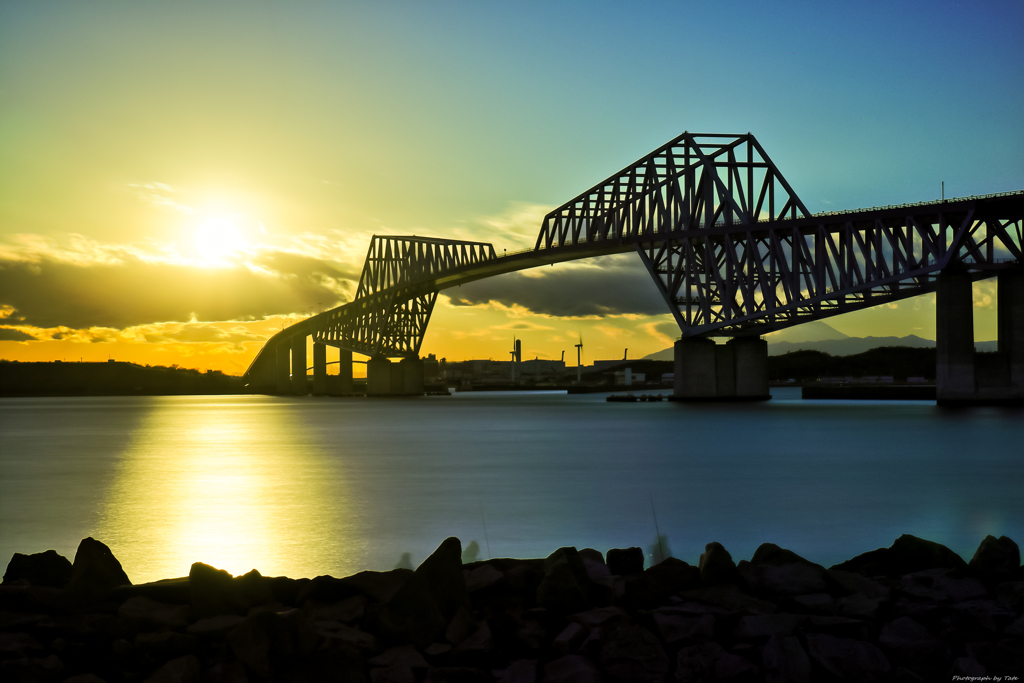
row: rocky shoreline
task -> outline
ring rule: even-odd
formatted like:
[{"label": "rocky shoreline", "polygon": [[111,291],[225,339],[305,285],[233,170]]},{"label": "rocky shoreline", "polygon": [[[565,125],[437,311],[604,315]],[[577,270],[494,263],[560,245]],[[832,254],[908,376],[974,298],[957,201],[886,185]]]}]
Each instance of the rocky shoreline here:
[{"label": "rocky shoreline", "polygon": [[262,576],[255,570],[237,577],[199,562],[193,565],[189,576],[133,586],[107,545],[89,538],[81,542],[73,563],[53,551],[31,555],[14,554],[0,587],[0,680],[87,683],[124,681],[183,682],[304,681],[431,682],[846,681],[1014,680],[1024,677],[1024,578],[1018,545],[1008,538],[986,537],[969,563],[942,545],[904,534],[892,544],[826,569],[774,544],[762,544],[751,559],[737,563],[719,543],[708,544],[696,567],[674,557],[644,571],[640,548],[608,550],[562,548],[543,559],[498,559],[462,564],[460,540],[449,537],[416,570],[366,571],[344,578],[294,579]]}]

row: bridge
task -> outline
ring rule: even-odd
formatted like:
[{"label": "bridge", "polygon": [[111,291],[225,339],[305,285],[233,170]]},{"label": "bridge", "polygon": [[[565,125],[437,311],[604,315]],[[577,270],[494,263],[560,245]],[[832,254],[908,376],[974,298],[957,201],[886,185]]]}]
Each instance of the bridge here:
[{"label": "bridge", "polygon": [[[937,392],[940,402],[1024,400],[1024,273],[1021,256],[1024,220],[1024,192],[1003,193],[928,202],[811,214],[753,136],[684,133],[552,211],[545,218],[533,249],[499,256],[489,243],[409,236],[373,236],[354,300],[293,325],[270,337],[244,375],[250,387],[280,393],[307,393],[307,336],[313,339],[313,393],[326,393],[326,346],[339,348],[342,387],[351,390],[352,352],[367,355],[367,394],[422,394],[424,366],[417,356],[439,291],[484,278],[559,262],[635,251],[646,266],[681,330],[675,346],[675,398],[698,400],[767,398],[767,332],[936,291]],[[999,353],[974,354],[972,282],[997,276]],[[719,345],[711,337],[730,339]]]}]

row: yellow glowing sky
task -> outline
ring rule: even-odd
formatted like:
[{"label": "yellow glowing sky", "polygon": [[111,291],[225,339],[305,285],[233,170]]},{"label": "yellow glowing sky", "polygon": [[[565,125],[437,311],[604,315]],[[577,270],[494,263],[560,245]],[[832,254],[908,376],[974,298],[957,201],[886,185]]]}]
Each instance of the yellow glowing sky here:
[{"label": "yellow glowing sky", "polygon": [[[519,3],[139,3],[98,1],[87,3],[0,3],[0,358],[23,360],[120,360],[242,373],[266,337],[290,321],[350,299],[372,234],[414,234],[491,241],[499,252],[532,246],[544,214],[682,131],[753,132],[811,211],[934,199],[943,179],[949,196],[1024,188],[1024,135],[1019,119],[1024,91],[1021,4],[995,2],[981,9],[908,4],[818,8],[818,4],[771,7],[758,3]],[[642,356],[669,346],[678,333],[636,257],[631,255],[498,279],[503,295],[465,305],[442,293],[421,352],[451,359],[507,358],[514,337],[522,338],[525,357],[557,358],[583,336],[585,360]],[[924,298],[827,321],[849,336],[933,336],[932,303]],[[994,339],[994,288],[977,287],[977,339]],[[932,102],[937,91],[966,93],[936,106],[895,107],[898,102]],[[530,277],[552,277],[550,301],[539,297]],[[1000,106],[977,106],[972,92],[1000,93]],[[718,31],[723,12],[732,18],[727,42]]]}]

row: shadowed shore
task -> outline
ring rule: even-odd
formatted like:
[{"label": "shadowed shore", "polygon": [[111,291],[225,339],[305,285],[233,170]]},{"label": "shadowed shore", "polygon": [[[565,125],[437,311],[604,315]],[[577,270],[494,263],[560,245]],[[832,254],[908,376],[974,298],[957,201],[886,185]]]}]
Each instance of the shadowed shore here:
[{"label": "shadowed shore", "polygon": [[762,544],[751,559],[736,563],[721,544],[709,543],[695,566],[673,557],[645,570],[641,548],[608,550],[560,548],[545,559],[496,559],[462,564],[462,542],[449,537],[418,568],[309,579],[262,576],[255,570],[238,577],[198,562],[188,576],[133,586],[107,545],[90,538],[82,540],[73,563],[53,551],[12,557],[0,588],[0,680],[88,683],[123,681],[493,681],[911,681],[1024,674],[1024,577],[1018,545],[1008,538],[986,537],[969,563],[942,545],[904,534],[889,547],[868,552],[827,569],[773,544]]}]

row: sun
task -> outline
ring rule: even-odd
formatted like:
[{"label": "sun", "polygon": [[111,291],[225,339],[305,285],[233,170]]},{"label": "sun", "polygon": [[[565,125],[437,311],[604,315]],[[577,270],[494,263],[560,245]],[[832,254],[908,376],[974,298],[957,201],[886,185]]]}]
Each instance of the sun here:
[{"label": "sun", "polygon": [[245,246],[241,230],[231,217],[225,216],[213,216],[203,221],[196,231],[194,239],[196,247],[202,259],[207,262],[214,263],[222,262]]}]

